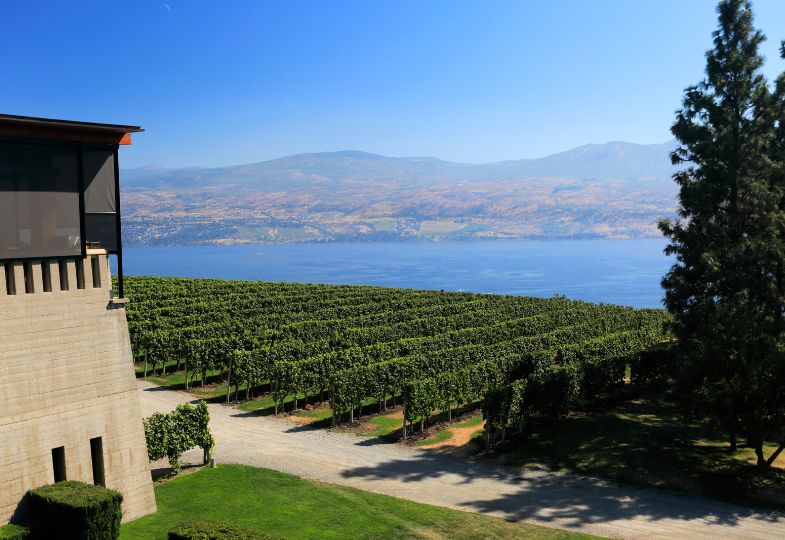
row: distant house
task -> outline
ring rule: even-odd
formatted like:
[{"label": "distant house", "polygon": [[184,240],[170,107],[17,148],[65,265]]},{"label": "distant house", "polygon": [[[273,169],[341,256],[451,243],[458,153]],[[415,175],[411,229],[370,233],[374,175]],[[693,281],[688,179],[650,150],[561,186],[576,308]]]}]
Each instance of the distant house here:
[{"label": "distant house", "polygon": [[[124,519],[134,518],[156,511],[136,385],[123,297],[118,170],[118,147],[130,143],[130,133],[142,131],[139,127],[0,115],[0,526],[13,518],[27,489],[67,479],[99,484],[122,492]],[[117,254],[119,277],[118,295],[113,294],[108,254]]]}]

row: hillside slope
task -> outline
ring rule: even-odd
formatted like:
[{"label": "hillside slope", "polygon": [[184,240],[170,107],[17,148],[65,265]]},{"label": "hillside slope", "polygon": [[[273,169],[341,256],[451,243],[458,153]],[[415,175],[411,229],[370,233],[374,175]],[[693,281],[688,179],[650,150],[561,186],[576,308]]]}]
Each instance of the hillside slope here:
[{"label": "hillside slope", "polygon": [[670,177],[674,171],[668,156],[675,143],[652,145],[615,142],[587,145],[539,159],[508,161],[483,164],[456,163],[428,157],[390,157],[356,151],[299,154],[257,163],[227,167],[166,169],[154,166],[123,171],[122,178],[126,241],[131,245],[405,239],[517,238],[524,237],[638,237],[655,235],[657,219],[674,214],[676,189]]}]

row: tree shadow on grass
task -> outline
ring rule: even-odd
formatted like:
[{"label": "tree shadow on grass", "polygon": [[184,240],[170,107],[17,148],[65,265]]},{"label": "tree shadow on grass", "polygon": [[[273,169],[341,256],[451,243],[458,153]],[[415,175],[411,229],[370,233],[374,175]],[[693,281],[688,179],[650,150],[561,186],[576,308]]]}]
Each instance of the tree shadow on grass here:
[{"label": "tree shadow on grass", "polygon": [[724,436],[704,426],[685,424],[679,421],[672,405],[651,400],[640,400],[621,405],[609,412],[559,420],[533,421],[525,435],[514,438],[494,451],[495,457],[520,467],[542,466],[554,470],[600,477],[635,486],[666,489],[744,504],[782,509],[785,505],[785,476],[781,470],[775,468],[767,475],[758,475],[754,466],[743,459],[741,453],[731,453]]},{"label": "tree shadow on grass", "polygon": [[[709,524],[736,525],[741,520],[752,517],[782,526],[785,534],[785,520],[779,513],[771,511],[758,511],[713,500],[618,485],[598,479],[547,472],[522,472],[517,468],[459,459],[439,453],[420,452],[407,459],[394,459],[372,467],[359,467],[345,471],[342,476],[346,478],[374,480],[396,480],[408,483],[424,482],[439,479],[441,488],[447,490],[470,486],[466,493],[469,500],[457,503],[469,511],[497,514],[514,521],[527,520],[577,527],[617,520],[700,520]],[[489,499],[474,498],[486,488],[490,491],[505,493]]]}]

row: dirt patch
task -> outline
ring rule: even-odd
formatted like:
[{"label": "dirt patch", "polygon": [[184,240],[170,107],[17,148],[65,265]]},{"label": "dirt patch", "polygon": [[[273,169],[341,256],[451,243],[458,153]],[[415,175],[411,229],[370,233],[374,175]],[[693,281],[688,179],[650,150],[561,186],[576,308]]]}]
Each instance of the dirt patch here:
[{"label": "dirt patch", "polygon": [[482,427],[474,426],[460,428],[458,427],[451,427],[449,428],[452,433],[451,437],[444,441],[423,447],[429,449],[447,451],[454,454],[466,455],[472,453],[474,445],[472,441],[472,436],[483,429]]},{"label": "dirt patch", "polygon": [[285,418],[291,422],[300,425],[309,425],[314,423],[319,420],[318,418],[306,416],[289,415]]}]

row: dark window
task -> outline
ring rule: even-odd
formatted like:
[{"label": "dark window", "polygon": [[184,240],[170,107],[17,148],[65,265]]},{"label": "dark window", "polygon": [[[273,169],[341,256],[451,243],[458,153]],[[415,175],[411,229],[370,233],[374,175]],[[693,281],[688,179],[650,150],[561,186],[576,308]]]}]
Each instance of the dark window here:
[{"label": "dark window", "polygon": [[93,478],[94,484],[97,485],[105,486],[105,479],[104,462],[102,441],[102,437],[90,438],[91,458],[92,462]]},{"label": "dark window", "polygon": [[76,269],[77,285],[77,289],[85,289],[85,277],[84,262],[81,258],[76,260]]},{"label": "dark window", "polygon": [[51,270],[49,261],[42,261],[41,265],[43,284],[43,288],[44,292],[51,292],[52,290]]},{"label": "dark window", "polygon": [[69,288],[68,272],[68,268],[67,261],[61,260],[57,262],[59,267],[60,289],[62,291],[67,291]]},{"label": "dark window", "polygon": [[6,281],[5,285],[6,287],[6,291],[8,295],[15,295],[16,293],[14,267],[12,264],[6,263],[5,266],[5,275]]},{"label": "dark window", "polygon": [[25,292],[29,294],[35,293],[32,267],[32,263],[28,262],[23,263],[23,268],[25,287]]},{"label": "dark window", "polygon": [[0,143],[0,260],[61,256],[76,256],[81,254],[81,244],[79,192],[79,166],[78,149],[74,147]]},{"label": "dark window", "polygon": [[117,252],[117,225],[115,213],[87,213],[85,216],[85,236],[87,240],[92,247],[99,247],[110,252]]},{"label": "dark window", "polygon": [[98,244],[101,248],[111,251],[117,251],[117,218],[115,184],[115,169],[114,150],[106,148],[85,148],[83,152],[84,175],[85,181],[85,235],[86,241],[93,245]]},{"label": "dark window", "polygon": [[100,262],[98,256],[92,256],[91,259],[92,279],[93,283],[93,288],[101,288],[102,283],[101,278]]},{"label": "dark window", "polygon": [[65,451],[63,446],[52,449],[52,458],[54,474],[54,483],[67,480],[66,470]]}]

